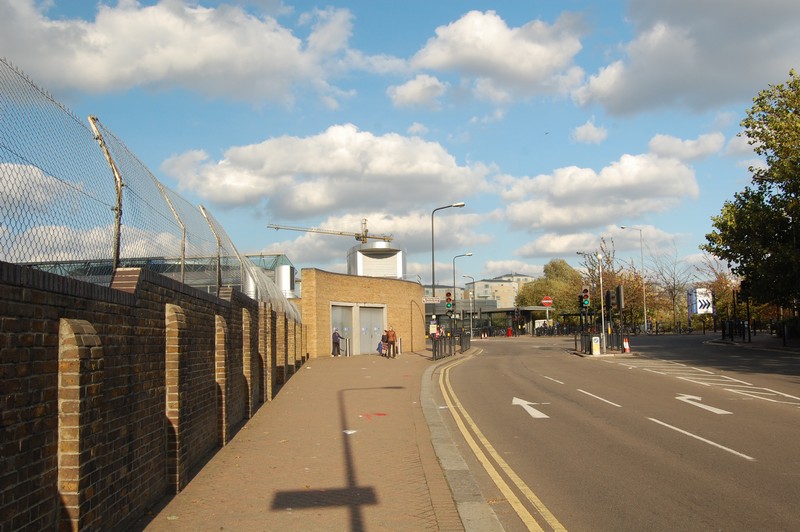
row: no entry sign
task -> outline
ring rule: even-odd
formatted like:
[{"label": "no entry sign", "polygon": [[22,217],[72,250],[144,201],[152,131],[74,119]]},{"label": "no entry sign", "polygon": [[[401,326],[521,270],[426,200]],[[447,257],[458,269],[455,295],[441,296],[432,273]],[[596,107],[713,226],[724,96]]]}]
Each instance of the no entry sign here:
[{"label": "no entry sign", "polygon": [[553,302],[553,301],[552,297],[548,296],[544,296],[542,300],[541,299],[541,304],[546,307],[548,307],[552,306]]}]

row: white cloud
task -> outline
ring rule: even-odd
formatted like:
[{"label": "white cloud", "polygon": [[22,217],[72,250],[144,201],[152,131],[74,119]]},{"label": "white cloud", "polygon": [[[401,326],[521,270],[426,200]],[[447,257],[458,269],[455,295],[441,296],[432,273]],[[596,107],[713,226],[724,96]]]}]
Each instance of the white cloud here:
[{"label": "white cloud", "polygon": [[520,179],[505,183],[500,194],[507,203],[506,213],[511,224],[520,228],[550,230],[565,230],[587,228],[610,223],[622,217],[633,218],[652,212],[662,212],[684,199],[697,197],[699,190],[693,170],[675,158],[663,158],[650,154],[626,155],[597,172],[589,168],[567,167],[556,169],[552,174]]},{"label": "white cloud", "polygon": [[461,166],[440,144],[397,134],[378,136],[360,130],[351,124],[331,126],[320,134],[304,138],[285,136],[270,139],[258,144],[229,148],[222,160],[212,162],[204,152],[194,151],[172,157],[163,164],[162,170],[177,179],[181,190],[191,190],[202,198],[231,206],[267,203],[269,211],[279,218],[295,219],[300,217],[368,209],[384,208],[390,212],[418,207],[422,198],[436,198],[440,190],[447,190],[456,197],[466,196],[482,188],[489,168],[480,164]]},{"label": "white cloud", "polygon": [[398,107],[419,106],[426,107],[435,110],[440,109],[440,104],[438,100],[447,90],[448,84],[440,81],[435,77],[427,75],[417,75],[416,78],[400,86],[393,86],[387,89],[387,93],[391,99],[394,106]]},{"label": "white cloud", "polygon": [[481,12],[471,11],[458,20],[448,25],[437,27],[436,34],[412,59],[411,63],[415,68],[455,72],[460,75],[476,79],[476,92],[493,101],[506,100],[508,92],[526,96],[538,93],[551,93],[564,89],[564,79],[575,80],[573,60],[581,49],[580,37],[583,23],[575,15],[563,14],[552,26],[537,19],[521,26],[512,28],[494,11]]},{"label": "white cloud", "polygon": [[413,122],[407,130],[408,133],[415,136],[420,136],[425,134],[428,132],[428,128],[424,124],[417,122]]},{"label": "white cloud", "polygon": [[684,140],[672,136],[659,134],[653,137],[649,144],[649,148],[650,152],[661,157],[672,157],[681,160],[692,160],[699,159],[718,152],[723,148],[726,139],[722,133],[717,132],[715,133],[701,135],[695,140]]},{"label": "white cloud", "polygon": [[[315,264],[334,271],[344,271],[347,251],[358,242],[348,233],[360,233],[362,217],[367,219],[367,227],[371,235],[390,235],[394,238],[389,244],[412,254],[421,253],[429,257],[431,242],[431,213],[417,210],[392,214],[382,210],[328,217],[313,227],[346,233],[348,235],[331,235],[308,232],[292,240],[277,241],[265,247],[262,252],[279,252],[291,257],[293,262]],[[459,208],[437,215],[436,231],[439,236],[450,227],[458,227],[458,231],[449,232],[447,238],[439,238],[436,242],[436,260],[437,278],[443,271],[452,272],[452,257],[467,250],[476,250],[475,260],[479,260],[477,251],[491,240],[491,236],[478,233],[487,217],[462,212]],[[422,263],[408,263],[408,273],[415,273],[429,282],[431,263],[427,261]],[[277,235],[284,236],[284,232],[278,231]],[[286,231],[285,236],[289,237],[290,233]]]},{"label": "white cloud", "polygon": [[482,271],[486,279],[491,279],[503,275],[514,273],[539,277],[543,274],[543,265],[537,264],[532,264],[524,261],[511,259],[513,260],[491,260],[486,262]]},{"label": "white cloud", "polygon": [[294,100],[293,89],[299,85],[312,86],[330,99],[337,90],[327,83],[338,60],[347,57],[347,42],[352,31],[352,14],[344,9],[315,10],[301,18],[311,29],[305,42],[270,16],[257,17],[238,7],[227,5],[211,8],[180,0],[165,0],[145,6],[133,1],[122,1],[114,6],[99,4],[95,20],[66,19],[50,20],[33,0],[0,3],[0,48],[33,78],[54,90],[66,89],[93,92],[123,91],[135,87],[158,89],[186,88],[210,97],[223,97],[252,102],[276,101],[288,104]]},{"label": "white cloud", "polygon": [[787,77],[789,66],[798,64],[800,45],[800,13],[794,0],[766,0],[760,3],[716,0],[705,2],[682,0],[667,2],[652,2],[648,0],[634,0],[630,3],[629,19],[635,30],[635,38],[623,48],[623,57],[612,61],[589,78],[584,85],[572,94],[580,105],[601,104],[611,113],[621,115],[652,110],[656,108],[677,105],[702,110],[728,102],[749,99],[763,87],[764,80],[779,82]]},{"label": "white cloud", "polygon": [[572,138],[578,142],[590,144],[599,144],[607,138],[608,132],[606,128],[596,126],[593,119],[588,121],[584,124],[575,128],[572,133]]},{"label": "white cloud", "polygon": [[731,138],[727,145],[726,152],[727,155],[737,157],[754,157],[755,155],[753,148],[749,143],[749,139],[743,135],[738,135]]},{"label": "white cloud", "polygon": [[583,232],[585,233],[547,233],[520,247],[514,253],[523,257],[544,257],[563,256],[570,257],[576,254],[577,251],[593,249],[597,247],[598,240],[595,234]]}]

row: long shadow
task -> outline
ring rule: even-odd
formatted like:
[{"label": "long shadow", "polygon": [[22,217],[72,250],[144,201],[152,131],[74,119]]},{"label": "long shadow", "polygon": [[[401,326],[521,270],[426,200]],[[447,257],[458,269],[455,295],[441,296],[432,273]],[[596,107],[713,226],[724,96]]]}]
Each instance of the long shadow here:
[{"label": "long shadow", "polygon": [[374,505],[379,502],[373,486],[359,486],[356,474],[355,462],[351,445],[351,437],[347,434],[346,403],[345,399],[348,392],[352,392],[372,390],[401,390],[404,386],[375,387],[343,389],[338,392],[339,415],[342,436],[346,483],[345,487],[310,490],[293,490],[277,492],[272,502],[271,510],[331,507],[347,507],[349,512],[350,530],[354,532],[364,532],[363,512],[362,508],[367,505]]},{"label": "long shadow", "polygon": [[745,374],[756,373],[783,375],[800,377],[800,345],[795,343],[785,347],[781,339],[761,333],[753,337],[750,342],[722,340],[721,335],[712,333],[704,334],[695,333],[691,335],[668,335],[631,337],[632,349],[647,355],[657,356],[661,358]]}]

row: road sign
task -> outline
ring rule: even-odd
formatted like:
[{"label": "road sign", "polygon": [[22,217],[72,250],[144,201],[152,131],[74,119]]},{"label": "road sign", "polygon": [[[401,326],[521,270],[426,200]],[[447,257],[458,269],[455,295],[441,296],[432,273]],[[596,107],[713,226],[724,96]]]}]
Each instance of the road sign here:
[{"label": "road sign", "polygon": [[423,303],[432,303],[430,304],[440,303],[441,299],[442,298],[436,297],[423,297]]},{"label": "road sign", "polygon": [[696,314],[713,314],[713,307],[711,290],[704,288],[695,288]]},{"label": "road sign", "polygon": [[544,296],[541,301],[541,304],[546,307],[548,307],[552,306],[553,302],[553,301],[552,297],[548,296]]}]

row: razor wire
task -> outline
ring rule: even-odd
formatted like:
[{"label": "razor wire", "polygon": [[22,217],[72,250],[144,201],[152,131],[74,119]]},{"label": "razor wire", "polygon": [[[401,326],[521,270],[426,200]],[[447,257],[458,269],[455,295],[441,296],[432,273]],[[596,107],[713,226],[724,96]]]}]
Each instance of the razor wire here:
[{"label": "razor wire", "polygon": [[257,300],[268,300],[299,322],[299,314],[264,271],[238,252],[222,226],[202,207],[194,206],[179,194],[163,185],[126,145],[96,117],[91,116],[86,124],[4,58],[0,58],[0,254],[0,260],[29,266],[99,284],[109,286],[116,266],[145,267],[189,285],[214,293],[222,286],[235,286]]}]

